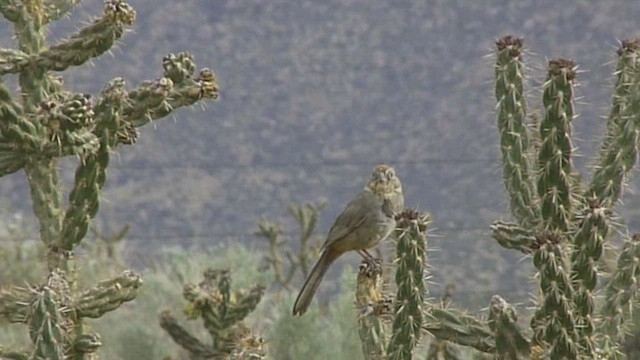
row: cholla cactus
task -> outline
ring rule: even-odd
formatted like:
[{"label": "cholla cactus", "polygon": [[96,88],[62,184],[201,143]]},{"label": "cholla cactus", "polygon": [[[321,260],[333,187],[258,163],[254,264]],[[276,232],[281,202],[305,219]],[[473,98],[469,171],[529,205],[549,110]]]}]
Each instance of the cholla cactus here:
[{"label": "cholla cactus", "polygon": [[397,240],[396,251],[396,273],[395,277],[397,288],[397,295],[395,299],[394,319],[391,337],[387,351],[389,359],[410,359],[413,349],[419,342],[423,322],[424,302],[426,295],[425,281],[426,247],[426,230],[430,221],[428,215],[423,215],[414,210],[404,210],[397,218],[398,223],[395,236]]},{"label": "cholla cactus", "polygon": [[[559,59],[549,61],[547,80],[544,85],[543,100],[545,114],[539,125],[540,147],[524,147],[520,150],[527,155],[516,159],[514,165],[505,160],[505,183],[519,182],[532,185],[535,177],[537,198],[533,198],[529,204],[534,209],[538,203],[540,210],[533,219],[524,220],[512,211],[519,223],[515,224],[495,223],[492,227],[494,237],[506,247],[533,253],[534,264],[539,271],[540,291],[540,304],[532,320],[533,340],[538,347],[546,349],[551,357],[595,357],[598,352],[595,313],[596,306],[594,294],[598,277],[597,264],[603,253],[614,205],[619,200],[626,175],[635,165],[640,127],[640,44],[637,40],[623,41],[618,53],[617,80],[606,134],[591,182],[587,185],[581,184],[572,168],[571,122],[574,116],[573,88],[576,77],[575,65],[571,60]],[[511,116],[512,102],[525,104],[521,90],[523,85],[522,40],[506,36],[497,42],[498,56],[496,67],[497,82],[496,89],[503,157],[511,159],[511,147],[503,145],[513,136],[507,134],[513,129],[528,129],[523,116]],[[508,167],[530,168],[535,158],[538,172],[521,172],[507,171]],[[534,191],[531,185],[524,190],[509,193],[513,203],[519,201],[521,194]],[[514,119],[510,124],[500,119],[505,118]]]},{"label": "cholla cactus", "polygon": [[[514,249],[531,256],[538,273],[538,297],[529,332],[520,329],[514,308],[496,295],[490,304],[488,321],[471,316],[451,308],[443,308],[420,302],[423,309],[422,329],[439,339],[470,347],[499,359],[623,359],[620,348],[631,318],[631,309],[638,305],[640,266],[640,234],[626,239],[619,254],[617,266],[606,278],[598,267],[608,240],[614,208],[621,196],[625,179],[637,160],[640,132],[640,40],[623,41],[618,52],[617,79],[607,131],[591,181],[584,185],[573,168],[572,121],[575,115],[573,89],[577,74],[575,62],[565,59],[549,60],[547,79],[543,85],[544,116],[536,124],[539,136],[529,132],[524,93],[524,65],[522,61],[523,43],[521,39],[508,36],[497,40],[496,83],[495,92],[498,104],[498,123],[503,161],[505,185],[510,198],[510,206],[515,222],[497,221],[491,227],[493,237],[505,248]],[[415,309],[413,295],[423,292],[414,274],[405,273],[398,281],[398,293],[394,334],[414,342],[417,338],[414,325],[416,318],[409,318],[399,310]],[[422,251],[413,250],[399,255],[398,273],[411,258]],[[602,305],[596,302],[597,280],[607,278]],[[412,353],[405,350],[399,358],[409,359]],[[397,349],[389,354],[396,357]]]},{"label": "cholla cactus", "polygon": [[[113,79],[95,99],[89,95],[64,90],[62,78],[54,74],[85,63],[107,52],[135,21],[136,12],[123,0],[109,0],[105,2],[102,16],[58,44],[48,46],[45,41],[48,24],[65,16],[78,1],[11,0],[0,2],[0,13],[14,26],[18,49],[0,49],[0,176],[24,169],[29,184],[35,214],[40,224],[40,236],[47,249],[47,261],[49,272],[42,284],[0,292],[0,314],[10,321],[28,324],[34,348],[25,352],[0,350],[0,358],[28,353],[31,358],[63,359],[79,359],[96,351],[101,344],[99,335],[83,331],[83,318],[100,316],[135,298],[142,283],[140,275],[127,271],[116,278],[104,281],[85,291],[79,290],[71,275],[74,250],[86,235],[90,223],[98,211],[100,192],[105,183],[111,153],[121,144],[134,144],[137,128],[167,115],[176,108],[193,104],[201,99],[218,97],[214,73],[205,68],[196,76],[193,58],[187,53],[166,56],[163,63],[164,75],[157,80],[144,83],[136,89],[126,90],[123,79]],[[66,156],[77,156],[79,160],[74,183],[65,207],[59,176],[58,160]],[[13,96],[1,82],[5,75],[17,75],[20,88],[19,96]]]},{"label": "cholla cactus", "polygon": [[[398,225],[394,235],[396,240],[395,279],[396,293],[392,310],[391,307],[391,295],[384,293],[385,286],[382,279],[382,269],[380,264],[372,264],[366,260],[361,264],[357,280],[356,301],[359,311],[358,328],[365,359],[409,359],[420,338],[424,321],[426,289],[425,281],[426,275],[426,231],[430,221],[429,216],[414,210],[407,209],[397,216]],[[393,318],[392,328],[387,331],[388,324],[385,320]],[[390,334],[389,339],[385,338],[388,331]]]},{"label": "cholla cactus", "polygon": [[382,317],[392,312],[390,307],[391,303],[386,299],[383,291],[382,268],[379,264],[374,264],[364,259],[360,265],[357,278],[356,301],[356,305],[359,311],[357,322],[359,336],[362,344],[362,348],[365,359],[370,360],[380,360],[385,358],[387,344],[386,325]]},{"label": "cholla cactus", "polygon": [[168,310],[160,315],[160,326],[165,329],[175,342],[188,351],[191,359],[231,358],[236,359],[262,359],[265,355],[264,343],[261,338],[252,334],[242,321],[247,315],[253,311],[260,301],[264,292],[264,287],[259,285],[255,286],[248,291],[231,291],[229,271],[210,269],[204,272],[204,280],[198,285],[188,284],[184,287],[183,296],[188,302],[184,310],[189,319],[201,318],[212,340],[210,344],[203,343],[181,326]]}]

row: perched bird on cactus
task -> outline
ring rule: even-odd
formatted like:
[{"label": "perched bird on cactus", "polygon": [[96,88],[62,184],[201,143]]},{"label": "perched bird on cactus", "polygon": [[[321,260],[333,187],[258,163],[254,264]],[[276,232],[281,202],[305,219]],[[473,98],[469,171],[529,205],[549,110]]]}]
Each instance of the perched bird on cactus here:
[{"label": "perched bird on cactus", "polygon": [[340,214],[331,228],[321,251],[321,255],[309,274],[297,298],[293,308],[293,315],[301,315],[306,312],[323,277],[330,266],[339,256],[348,251],[355,250],[367,260],[375,260],[366,250],[373,247],[388,236],[395,228],[395,215],[403,209],[404,201],[401,183],[391,166],[382,164],[375,167],[372,174],[363,191],[358,194],[346,207],[344,211]]}]

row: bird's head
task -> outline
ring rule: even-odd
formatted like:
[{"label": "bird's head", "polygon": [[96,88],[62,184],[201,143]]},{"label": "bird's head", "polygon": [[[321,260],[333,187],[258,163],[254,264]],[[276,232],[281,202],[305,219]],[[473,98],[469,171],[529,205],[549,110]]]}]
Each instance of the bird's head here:
[{"label": "bird's head", "polygon": [[394,168],[388,165],[382,164],[376,166],[373,170],[371,177],[365,186],[365,190],[370,191],[377,195],[387,197],[402,193],[402,189],[400,181],[396,175]]}]

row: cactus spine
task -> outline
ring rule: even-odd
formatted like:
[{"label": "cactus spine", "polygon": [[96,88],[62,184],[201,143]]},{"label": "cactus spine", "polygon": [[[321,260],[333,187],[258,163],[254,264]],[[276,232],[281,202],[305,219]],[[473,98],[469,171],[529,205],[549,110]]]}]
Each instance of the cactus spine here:
[{"label": "cactus spine", "polygon": [[[101,344],[99,335],[84,331],[83,319],[99,317],[134,299],[142,283],[141,275],[126,271],[116,278],[103,281],[88,290],[79,289],[70,263],[76,247],[83,239],[99,208],[100,192],[106,181],[110,155],[120,144],[133,144],[136,139],[136,128],[162,117],[181,106],[190,105],[202,99],[218,97],[214,73],[204,68],[196,77],[194,61],[189,54],[169,55],[163,60],[164,74],[160,79],[143,83],[139,88],[127,92],[122,79],[113,79],[94,101],[90,95],[74,93],[64,89],[62,78],[54,74],[85,63],[107,52],[135,21],[136,12],[123,0],[106,0],[102,15],[67,39],[49,47],[44,41],[48,24],[66,15],[78,0],[47,2],[40,0],[21,1],[0,1],[0,12],[14,27],[19,49],[0,49],[0,160],[0,176],[24,169],[30,189],[34,212],[39,222],[40,237],[47,249],[48,274],[42,284],[0,291],[0,315],[12,322],[27,324],[34,349],[16,352],[0,348],[0,357],[28,358],[81,359],[97,351]],[[64,205],[58,166],[59,158],[73,155],[79,159],[68,205]],[[19,96],[13,96],[2,83],[4,75],[17,75],[20,88]]]}]

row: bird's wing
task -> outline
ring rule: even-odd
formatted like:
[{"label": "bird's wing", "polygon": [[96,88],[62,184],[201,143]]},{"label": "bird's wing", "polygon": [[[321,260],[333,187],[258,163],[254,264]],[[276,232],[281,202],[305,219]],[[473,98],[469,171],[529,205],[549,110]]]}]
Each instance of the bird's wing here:
[{"label": "bird's wing", "polygon": [[375,211],[376,207],[380,207],[375,195],[369,192],[363,191],[356,196],[346,207],[344,211],[337,218],[330,230],[326,240],[322,247],[325,248],[335,242],[343,239],[354,232],[357,229],[363,226],[373,225],[368,223],[375,219],[372,215],[372,211]]}]

